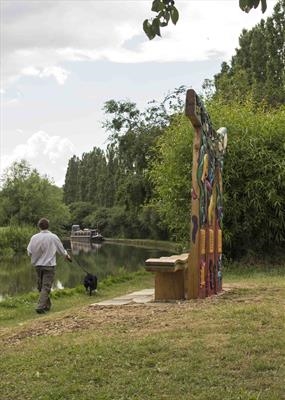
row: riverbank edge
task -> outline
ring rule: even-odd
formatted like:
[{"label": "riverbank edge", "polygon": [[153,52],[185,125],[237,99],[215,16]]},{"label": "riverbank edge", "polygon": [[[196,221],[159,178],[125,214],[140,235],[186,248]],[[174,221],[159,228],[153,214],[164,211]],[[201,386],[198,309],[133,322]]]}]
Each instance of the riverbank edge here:
[{"label": "riverbank edge", "polygon": [[105,242],[112,243],[128,245],[132,245],[140,247],[151,248],[155,248],[161,250],[173,251],[175,253],[181,252],[182,248],[182,245],[177,243],[166,241],[157,241],[146,239],[130,239],[110,238],[105,238]]},{"label": "riverbank edge", "polygon": [[[190,250],[185,250],[185,249],[182,244],[169,241],[162,241],[147,239],[137,239],[117,238],[113,238],[105,237],[103,242],[111,243],[128,245],[132,245],[140,247],[151,248],[156,248],[160,250],[163,250],[172,251],[175,253],[186,252]],[[70,237],[65,236],[67,237],[63,237],[62,241],[71,241]]]}]

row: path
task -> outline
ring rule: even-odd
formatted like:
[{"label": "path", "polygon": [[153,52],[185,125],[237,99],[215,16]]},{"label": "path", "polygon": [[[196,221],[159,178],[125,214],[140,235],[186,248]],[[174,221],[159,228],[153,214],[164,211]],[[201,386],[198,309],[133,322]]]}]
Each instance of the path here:
[{"label": "path", "polygon": [[143,304],[148,303],[154,301],[154,289],[146,289],[138,291],[128,294],[115,298],[91,304],[91,306],[107,306],[122,305],[133,304],[131,303]]}]

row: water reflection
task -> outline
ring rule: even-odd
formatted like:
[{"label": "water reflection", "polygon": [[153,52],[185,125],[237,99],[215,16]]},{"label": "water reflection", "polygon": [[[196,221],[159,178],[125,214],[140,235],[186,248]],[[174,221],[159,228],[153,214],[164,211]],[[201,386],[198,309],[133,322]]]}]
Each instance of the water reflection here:
[{"label": "water reflection", "polygon": [[[153,248],[149,248],[106,242],[102,244],[95,243],[65,242],[65,247],[69,249],[74,260],[72,263],[67,262],[61,257],[57,257],[57,262],[55,288],[72,288],[82,284],[85,274],[83,269],[97,275],[99,281],[108,275],[114,275],[120,268],[124,268],[129,271],[134,271],[143,266],[146,259],[152,257],[158,257],[172,254],[164,250],[160,250]],[[29,256],[23,255],[20,257],[16,257],[12,260],[0,262],[0,302],[3,297],[21,294],[36,290],[36,276],[34,267],[31,266]]]},{"label": "water reflection", "polygon": [[77,255],[81,252],[83,252],[87,253],[94,250],[98,252],[102,245],[101,243],[82,242],[78,242],[70,241],[70,243],[71,251],[73,255]]}]

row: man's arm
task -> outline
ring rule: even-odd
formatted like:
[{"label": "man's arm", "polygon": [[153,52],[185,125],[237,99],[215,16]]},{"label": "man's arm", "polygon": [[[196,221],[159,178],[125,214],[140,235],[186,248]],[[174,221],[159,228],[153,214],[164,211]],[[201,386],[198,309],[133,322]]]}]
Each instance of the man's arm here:
[{"label": "man's arm", "polygon": [[55,238],[56,245],[57,251],[60,254],[64,256],[66,260],[71,261],[72,261],[72,260],[68,253],[64,247],[61,241],[58,236],[54,234]]},{"label": "man's arm", "polygon": [[27,252],[28,256],[31,256],[32,254],[32,239],[31,239],[27,247]]}]

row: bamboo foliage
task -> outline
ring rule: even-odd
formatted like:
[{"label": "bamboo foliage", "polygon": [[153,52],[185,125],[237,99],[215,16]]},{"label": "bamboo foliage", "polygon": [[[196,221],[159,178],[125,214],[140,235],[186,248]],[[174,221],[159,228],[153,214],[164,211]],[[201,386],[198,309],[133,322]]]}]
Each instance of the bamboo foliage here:
[{"label": "bamboo foliage", "polygon": [[[285,171],[284,146],[285,108],[282,107],[274,111],[266,112],[262,109],[256,110],[251,103],[226,105],[217,101],[207,103],[207,109],[211,117],[214,127],[227,126],[229,134],[229,143],[225,160],[223,177],[224,203],[225,216],[223,220],[225,252],[229,255],[238,256],[249,250],[262,251],[270,251],[284,243],[285,235]],[[165,221],[171,227],[173,234],[179,240],[185,240],[185,226],[188,222],[190,213],[189,204],[190,192],[189,183],[186,191],[185,181],[191,174],[192,145],[187,134],[187,127],[184,116],[176,119],[160,140],[157,149],[158,154],[157,159],[153,162],[150,175],[155,185],[157,206],[161,211]],[[172,193],[172,184],[175,180],[176,193]],[[180,202],[175,200],[187,197],[188,192],[189,197]],[[181,168],[175,167],[181,163]]]}]

